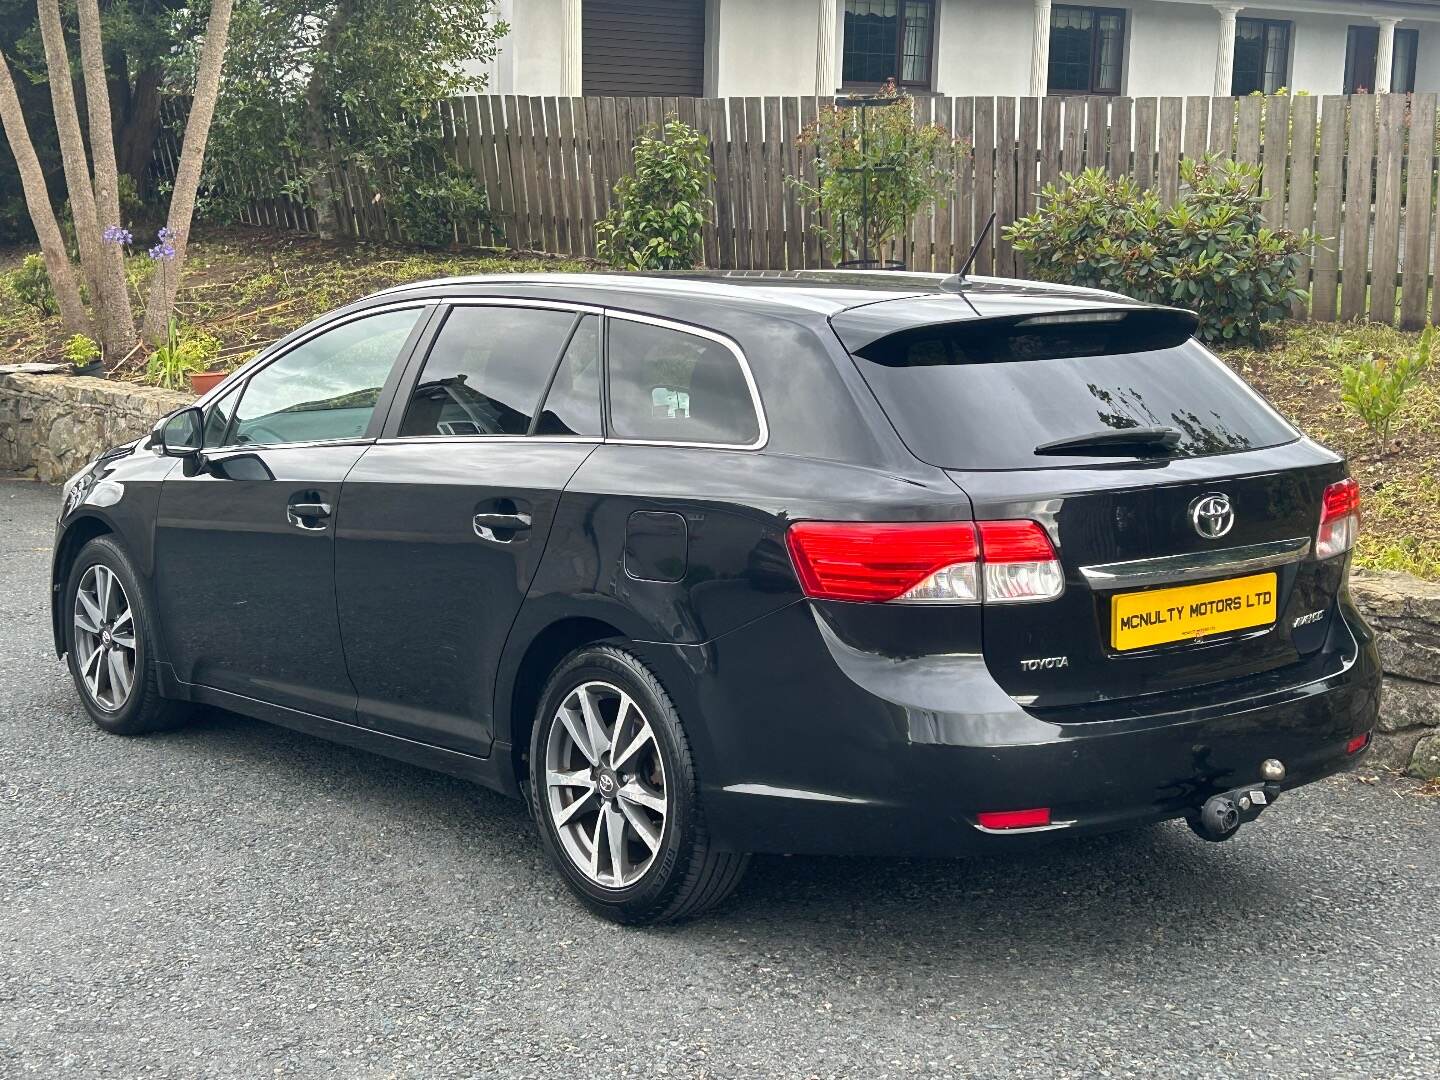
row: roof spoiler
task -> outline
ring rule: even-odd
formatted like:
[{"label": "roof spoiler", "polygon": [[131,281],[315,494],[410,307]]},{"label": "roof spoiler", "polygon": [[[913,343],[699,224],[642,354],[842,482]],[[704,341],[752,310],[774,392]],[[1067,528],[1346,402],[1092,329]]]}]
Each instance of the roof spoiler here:
[{"label": "roof spoiler", "polygon": [[[879,363],[908,367],[917,363],[981,363],[1154,351],[1178,346],[1193,337],[1200,321],[1193,311],[1159,306],[1088,304],[1050,310],[932,321],[897,328],[894,320],[878,317],[881,304],[849,310],[832,317],[832,325],[849,352]],[[923,354],[934,359],[917,360],[916,344],[932,343]]]}]

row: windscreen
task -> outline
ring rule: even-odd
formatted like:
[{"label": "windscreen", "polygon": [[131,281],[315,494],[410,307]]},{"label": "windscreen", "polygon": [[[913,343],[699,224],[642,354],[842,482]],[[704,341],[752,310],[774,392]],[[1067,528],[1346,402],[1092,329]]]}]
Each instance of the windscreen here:
[{"label": "windscreen", "polygon": [[[855,350],[856,363],[910,451],[929,464],[956,469],[1001,469],[1051,467],[1138,458],[1202,456],[1270,446],[1293,440],[1299,434],[1198,342],[1163,319],[1133,318],[1086,322],[1042,317],[982,320],[921,326],[892,333]],[[1114,444],[1085,449],[1084,436],[1104,437],[1128,429],[1174,429],[1166,445],[1144,448]],[[1083,444],[1062,456],[1036,449],[1075,438]]]}]

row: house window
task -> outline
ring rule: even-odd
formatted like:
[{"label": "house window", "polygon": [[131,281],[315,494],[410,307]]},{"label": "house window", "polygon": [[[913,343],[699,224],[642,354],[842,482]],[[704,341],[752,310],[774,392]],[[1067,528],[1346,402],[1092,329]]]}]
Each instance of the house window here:
[{"label": "house window", "polygon": [[[1344,92],[1348,94],[1376,92],[1375,79],[1378,59],[1379,28],[1374,26],[1351,26],[1348,33],[1344,82]],[[1394,33],[1392,70],[1390,91],[1410,94],[1414,91],[1416,66],[1418,57],[1419,31],[1413,29],[1397,29]]]},{"label": "house window", "polygon": [[1052,94],[1119,94],[1121,87],[1124,53],[1125,11],[1114,9],[1053,5],[1052,10],[1048,78],[1048,92]]},{"label": "house window", "polygon": [[1257,92],[1272,94],[1287,86],[1291,23],[1286,21],[1238,18],[1236,22],[1233,71],[1231,93],[1235,96],[1244,96]]},{"label": "house window", "polygon": [[844,30],[842,78],[844,84],[883,84],[893,77],[901,87],[930,89],[934,34],[934,0],[846,0]]}]

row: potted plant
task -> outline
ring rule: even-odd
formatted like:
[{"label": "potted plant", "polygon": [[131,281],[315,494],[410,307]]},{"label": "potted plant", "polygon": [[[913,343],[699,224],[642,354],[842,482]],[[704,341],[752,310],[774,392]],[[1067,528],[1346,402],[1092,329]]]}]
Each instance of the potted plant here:
[{"label": "potted plant", "polygon": [[83,334],[75,334],[64,343],[62,350],[64,357],[71,366],[70,374],[84,376],[103,377],[103,360],[100,347],[94,340]]},{"label": "potted plant", "polygon": [[201,372],[190,372],[188,376],[192,392],[198,397],[207,393],[225,379],[230,372],[222,370],[213,370]]},{"label": "potted plant", "polygon": [[209,370],[219,354],[220,340],[206,332],[182,327],[173,317],[168,323],[166,341],[148,358],[146,374],[148,382],[166,389],[179,390],[188,385],[197,396],[206,392],[225,377],[226,372],[213,372]]}]

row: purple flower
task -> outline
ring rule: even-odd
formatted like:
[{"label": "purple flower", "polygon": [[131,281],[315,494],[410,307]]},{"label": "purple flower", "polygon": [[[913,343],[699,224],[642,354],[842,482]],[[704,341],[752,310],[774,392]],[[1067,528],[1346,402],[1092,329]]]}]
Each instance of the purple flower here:
[{"label": "purple flower", "polygon": [[133,241],[133,237],[130,231],[118,225],[113,225],[106,228],[102,234],[102,238],[105,242],[128,247]]},{"label": "purple flower", "polygon": [[173,259],[176,253],[173,243],[173,232],[167,228],[161,228],[157,235],[157,243],[148,250],[149,258],[156,261],[167,261]]}]

